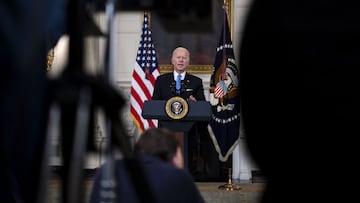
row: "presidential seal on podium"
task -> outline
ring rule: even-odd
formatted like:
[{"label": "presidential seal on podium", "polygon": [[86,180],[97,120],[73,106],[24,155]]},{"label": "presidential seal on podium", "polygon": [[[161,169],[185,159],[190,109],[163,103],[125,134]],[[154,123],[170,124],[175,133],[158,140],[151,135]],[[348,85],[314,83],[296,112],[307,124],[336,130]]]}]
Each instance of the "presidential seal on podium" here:
[{"label": "presidential seal on podium", "polygon": [[175,119],[180,119],[184,118],[187,114],[189,109],[187,101],[181,97],[177,96],[171,98],[166,102],[165,109],[166,113],[170,118]]}]

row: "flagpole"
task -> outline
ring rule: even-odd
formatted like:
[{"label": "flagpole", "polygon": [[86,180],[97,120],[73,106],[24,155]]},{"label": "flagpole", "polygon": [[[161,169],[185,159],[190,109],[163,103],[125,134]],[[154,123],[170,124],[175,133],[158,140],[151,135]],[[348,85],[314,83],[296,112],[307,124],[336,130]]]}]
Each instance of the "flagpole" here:
[{"label": "flagpole", "polygon": [[[223,38],[222,48],[223,50],[223,58],[221,66],[221,80],[225,80],[226,78],[227,59],[227,55],[226,51],[227,47],[225,46],[227,42],[226,36],[227,38],[226,31],[226,21],[228,17],[227,15],[228,7],[228,2],[225,0],[224,0],[224,4],[223,7],[224,11],[223,26],[223,34],[222,32]],[[240,190],[242,188],[238,186],[232,183],[232,166],[228,167],[228,181],[226,184],[222,185],[219,186],[218,189],[228,191]],[[225,107],[223,103],[223,95],[219,98],[222,108],[224,109]]]},{"label": "flagpole", "polygon": [[232,183],[232,169],[231,166],[228,170],[228,182],[225,184],[218,187],[218,189],[229,191],[240,190],[241,188],[241,187],[236,185]]},{"label": "flagpole", "polygon": [[226,19],[225,19],[227,16],[226,17],[227,13],[227,4],[224,4],[223,9],[224,9],[223,22],[223,30],[222,28],[223,32],[222,34],[223,36],[223,41],[222,45],[223,53],[222,51],[223,55],[223,64],[221,66],[221,80],[225,80],[226,78],[226,55],[227,57],[225,45],[226,43],[226,29],[225,31],[226,23],[225,25]]},{"label": "flagpole", "polygon": [[[222,46],[223,52],[223,58],[221,66],[220,65],[221,71],[221,76],[220,78],[223,82],[226,78],[226,69],[227,61],[226,59],[227,57],[225,45],[227,41],[226,38],[227,37],[226,32],[226,20],[227,16],[228,4],[226,0],[224,0],[224,4],[222,8],[223,8],[224,12],[223,19],[223,26],[222,31],[223,41]],[[222,95],[219,99],[222,109],[226,108],[225,107],[223,103],[223,97]]]},{"label": "flagpole", "polygon": [[[146,52],[145,57],[146,55],[145,59],[146,57],[145,61],[146,59],[145,74],[145,79],[150,80],[150,73],[151,75],[150,71],[149,62],[152,60],[148,58],[149,54],[149,42],[146,42]],[[149,21],[149,24],[148,25],[150,30],[150,22],[152,21]],[[145,10],[144,14],[148,14],[147,10],[146,12]]]}]

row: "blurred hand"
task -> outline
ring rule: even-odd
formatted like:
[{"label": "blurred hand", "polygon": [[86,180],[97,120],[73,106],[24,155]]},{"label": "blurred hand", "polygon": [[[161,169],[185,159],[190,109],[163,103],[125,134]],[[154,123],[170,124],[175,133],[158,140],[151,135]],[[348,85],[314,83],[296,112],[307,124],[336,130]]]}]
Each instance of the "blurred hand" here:
[{"label": "blurred hand", "polygon": [[190,95],[188,99],[188,101],[197,101],[195,97],[192,95]]}]

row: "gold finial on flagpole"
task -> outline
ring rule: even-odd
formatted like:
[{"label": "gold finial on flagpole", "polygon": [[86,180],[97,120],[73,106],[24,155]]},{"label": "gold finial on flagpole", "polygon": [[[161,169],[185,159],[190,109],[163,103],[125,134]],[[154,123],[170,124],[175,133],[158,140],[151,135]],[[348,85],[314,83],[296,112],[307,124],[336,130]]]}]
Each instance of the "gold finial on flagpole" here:
[{"label": "gold finial on flagpole", "polygon": [[232,1],[234,0],[225,0],[223,1],[223,5],[222,7],[226,13],[227,15],[225,16],[227,16],[230,28],[232,27]]},{"label": "gold finial on flagpole", "polygon": [[218,189],[229,191],[239,190],[242,188],[232,183],[232,168],[229,168],[228,178],[228,182],[225,184],[218,187]]},{"label": "gold finial on flagpole", "polygon": [[224,9],[228,14],[229,10],[229,4],[227,0],[224,0],[223,10]]}]

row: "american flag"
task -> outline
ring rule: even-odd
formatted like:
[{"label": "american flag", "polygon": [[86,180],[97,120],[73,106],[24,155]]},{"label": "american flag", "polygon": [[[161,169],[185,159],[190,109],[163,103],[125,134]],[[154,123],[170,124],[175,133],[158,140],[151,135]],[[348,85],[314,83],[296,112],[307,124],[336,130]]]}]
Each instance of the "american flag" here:
[{"label": "american flag", "polygon": [[153,92],[156,79],[160,74],[160,69],[157,60],[156,53],[152,39],[151,31],[149,25],[149,19],[148,14],[149,13],[145,12],[140,43],[138,48],[136,60],[133,72],[131,81],[130,100],[130,115],[140,131],[141,132],[148,128],[157,127],[157,120],[144,119],[141,115],[142,110],[145,100],[151,100]]},{"label": "american flag", "polygon": [[214,71],[211,77],[210,86],[210,98],[212,110],[212,115],[209,124],[209,131],[216,150],[218,152],[220,161],[226,162],[240,140],[239,132],[240,128],[240,106],[239,83],[239,70],[236,65],[234,53],[226,11],[224,13],[224,20],[223,27],[218,46],[216,50],[216,58],[214,64]]},{"label": "american flag", "polygon": [[216,85],[214,92],[215,99],[216,98],[222,98],[226,93],[227,89],[223,80],[220,80]]}]

